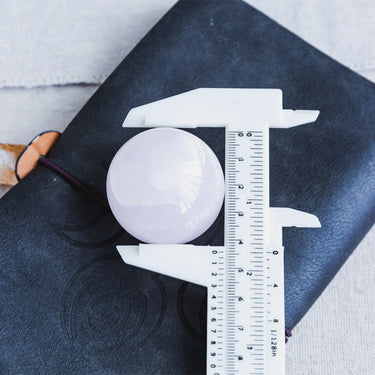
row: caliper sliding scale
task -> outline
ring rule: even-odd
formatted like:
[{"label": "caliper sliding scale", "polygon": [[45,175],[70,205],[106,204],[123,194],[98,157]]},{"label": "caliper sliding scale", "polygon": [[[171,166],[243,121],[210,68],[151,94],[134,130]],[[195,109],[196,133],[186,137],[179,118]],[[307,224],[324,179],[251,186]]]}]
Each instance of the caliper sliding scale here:
[{"label": "caliper sliding scale", "polygon": [[269,128],[288,128],[316,121],[319,112],[308,110],[283,110],[281,89],[214,89],[209,88],[195,90],[132,109],[123,123],[123,127],[176,127],[180,128],[211,127],[226,127],[225,178],[226,182],[225,205],[225,246],[196,246],[188,244],[141,244],[137,246],[117,246],[118,251],[126,263],[207,287],[207,374],[214,375],[234,374],[265,375],[285,375],[284,285],[282,227],[321,227],[317,216],[288,208],[269,208]]}]

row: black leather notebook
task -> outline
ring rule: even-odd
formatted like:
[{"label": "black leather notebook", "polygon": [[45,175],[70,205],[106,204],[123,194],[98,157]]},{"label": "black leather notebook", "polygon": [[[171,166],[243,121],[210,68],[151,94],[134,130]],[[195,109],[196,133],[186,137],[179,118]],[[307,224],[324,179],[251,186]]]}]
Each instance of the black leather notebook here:
[{"label": "black leather notebook", "polygon": [[[49,158],[105,198],[106,173],[112,158],[121,145],[141,129],[122,129],[122,122],[131,108],[200,87],[257,88],[279,88],[283,90],[284,108],[319,109],[321,114],[314,124],[290,129],[270,131],[271,206],[291,207],[318,215],[323,229],[288,229],[284,230],[285,260],[286,324],[291,329],[301,319],[372,225],[375,218],[375,124],[374,85],[321,53],[256,10],[240,1],[193,1],[178,2],[146,36],[98,90],[72,122],[50,152]],[[135,244],[139,242],[122,230],[109,211],[43,166],[39,166],[0,200],[0,374],[205,374],[205,288],[123,264],[114,246],[118,244]],[[190,131],[203,139],[224,163],[224,131],[200,128]],[[223,244],[223,217],[222,213],[213,226],[193,243],[199,244]]]}]

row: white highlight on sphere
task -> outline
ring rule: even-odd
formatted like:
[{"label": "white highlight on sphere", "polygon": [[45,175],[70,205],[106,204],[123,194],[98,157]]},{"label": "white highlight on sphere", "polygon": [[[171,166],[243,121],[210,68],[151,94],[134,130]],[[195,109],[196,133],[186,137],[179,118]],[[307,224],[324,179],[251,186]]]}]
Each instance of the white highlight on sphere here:
[{"label": "white highlight on sphere", "polygon": [[213,224],[219,213],[223,202],[225,188],[223,171],[216,156],[206,143],[194,135],[183,130],[172,128],[154,128],[140,133],[125,143],[116,154],[110,166],[107,177],[107,196],[113,214],[124,229],[133,236],[146,243],[186,243],[196,238],[202,234]]}]

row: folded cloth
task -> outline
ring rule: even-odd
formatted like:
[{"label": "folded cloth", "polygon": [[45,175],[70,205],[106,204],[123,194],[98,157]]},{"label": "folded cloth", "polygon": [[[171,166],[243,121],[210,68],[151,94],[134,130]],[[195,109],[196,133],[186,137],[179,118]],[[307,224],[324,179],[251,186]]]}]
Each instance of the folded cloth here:
[{"label": "folded cloth", "polygon": [[[83,0],[50,1],[34,0],[26,2],[22,0],[2,1],[0,16],[0,87],[27,87],[75,83],[101,83],[142,37],[177,0],[92,0],[89,5]],[[375,14],[375,2],[363,0],[306,0],[302,3],[298,0],[248,0],[246,1],[272,17],[283,25],[346,65],[370,78],[375,80],[375,46],[373,42],[375,31],[375,23],[370,15]]]},{"label": "folded cloth", "polygon": [[[276,87],[284,90],[284,108],[320,109],[321,114],[316,123],[298,128],[270,131],[271,206],[289,206],[316,214],[321,219],[322,229],[286,230],[286,321],[290,329],[294,327],[344,262],[375,220],[374,167],[375,158],[374,111],[375,86],[316,50],[254,9],[239,1],[180,1],[125,59],[79,113],[50,152],[50,159],[104,197],[107,168],[119,147],[140,130],[120,128],[126,114],[133,107],[199,87]],[[37,373],[42,366],[46,373],[115,374],[146,374],[151,373],[196,374],[205,373],[205,289],[200,287],[123,264],[115,249],[115,244],[135,244],[139,242],[120,228],[110,213],[45,168],[39,167],[0,200],[0,289],[0,366],[3,373]],[[217,154],[222,163],[224,156],[224,131],[200,128],[191,131],[203,139]],[[193,243],[199,244],[223,244],[223,219],[222,214],[211,228]]]}]

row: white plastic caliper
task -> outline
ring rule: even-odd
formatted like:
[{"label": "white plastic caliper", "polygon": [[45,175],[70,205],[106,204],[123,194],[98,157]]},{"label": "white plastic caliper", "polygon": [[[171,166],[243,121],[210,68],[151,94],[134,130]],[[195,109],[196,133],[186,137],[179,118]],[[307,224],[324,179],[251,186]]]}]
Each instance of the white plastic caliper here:
[{"label": "white plastic caliper", "polygon": [[226,182],[225,205],[225,247],[174,244],[141,244],[137,246],[118,246],[117,249],[126,263],[207,287],[207,374],[215,375],[234,374],[252,374],[285,375],[284,285],[282,227],[321,227],[316,216],[289,208],[269,208],[269,128],[286,128],[314,122],[320,112],[307,110],[282,110],[282,90],[274,89],[198,89],[132,109],[125,120],[123,127],[176,127],[180,128],[211,127],[226,127],[225,178]]}]

